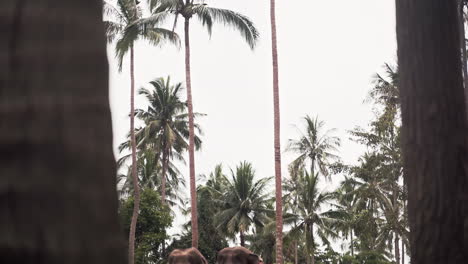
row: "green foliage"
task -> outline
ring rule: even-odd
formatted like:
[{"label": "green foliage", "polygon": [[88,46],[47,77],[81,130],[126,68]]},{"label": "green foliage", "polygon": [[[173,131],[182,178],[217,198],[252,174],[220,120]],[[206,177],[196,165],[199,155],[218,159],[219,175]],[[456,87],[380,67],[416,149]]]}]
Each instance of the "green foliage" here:
[{"label": "green foliage", "polygon": [[[197,190],[198,206],[197,204],[199,231],[199,250],[205,257],[209,263],[216,263],[216,255],[218,251],[228,246],[227,242],[223,235],[220,234],[214,223],[214,218],[219,209],[215,201],[219,196],[217,187],[222,188],[220,184],[222,184],[222,170],[220,164],[216,168],[215,173],[210,175],[210,177],[206,185],[199,186]],[[191,247],[191,230],[188,230],[177,239],[174,239],[167,252],[177,248],[186,248]],[[191,226],[189,221],[186,226],[187,230]]]},{"label": "green foliage", "polygon": [[267,214],[272,211],[267,208],[270,197],[266,190],[267,183],[271,180],[271,177],[254,181],[255,172],[250,163],[244,161],[237,166],[235,171],[231,171],[231,179],[226,179],[227,184],[225,192],[222,198],[221,210],[216,216],[217,227],[225,234],[231,237],[237,234],[240,234],[241,243],[243,243],[243,235],[248,232],[251,225],[263,226],[270,220]]},{"label": "green foliage", "polygon": [[[243,38],[252,49],[256,46],[259,37],[259,33],[252,21],[246,16],[231,10],[211,7],[204,2],[194,1],[166,0],[148,0],[149,5],[154,17],[157,19],[162,13],[171,14],[175,14],[174,28],[175,28],[179,15],[187,19],[189,19],[195,16],[207,29],[208,32],[211,36],[213,25],[216,23],[228,26],[239,32]],[[138,21],[136,24],[140,27],[154,26],[154,22],[152,22],[151,17],[146,21]]]},{"label": "green foliage", "polygon": [[[162,258],[162,244],[168,237],[166,231],[171,225],[173,220],[167,207],[162,205],[158,193],[150,189],[143,189],[141,193],[140,210],[139,217],[136,228],[135,241],[135,258],[137,264],[155,263]],[[122,202],[119,209],[119,215],[125,234],[129,234],[130,225],[134,202],[133,201],[133,197],[130,197]]]},{"label": "green foliage", "polygon": [[[159,14],[155,20],[155,15],[151,18],[143,18],[141,7],[137,4],[140,2],[133,0],[117,0],[117,7],[107,1],[103,1],[103,8],[105,19],[104,23],[107,39],[109,43],[115,43],[115,49],[118,62],[119,70],[121,70],[124,56],[127,54],[134,45],[137,40],[142,39],[147,41],[153,45],[158,46],[168,42],[178,46],[180,45],[180,41],[178,35],[171,31],[166,29],[157,27],[160,23],[164,22],[165,14]],[[145,21],[150,20],[152,21],[151,25],[140,27],[134,25],[140,21]]]},{"label": "green foliage", "polygon": [[314,119],[309,116],[303,118],[305,125],[305,131],[298,130],[301,135],[299,139],[290,139],[286,150],[300,155],[292,162],[291,166],[296,170],[302,169],[305,167],[311,168],[309,174],[314,175],[319,172],[324,176],[329,176],[329,171],[332,161],[338,160],[338,156],[336,154],[341,143],[340,138],[330,135],[335,130],[333,129],[324,132],[323,128],[325,124],[323,121],[319,121],[318,116]]}]

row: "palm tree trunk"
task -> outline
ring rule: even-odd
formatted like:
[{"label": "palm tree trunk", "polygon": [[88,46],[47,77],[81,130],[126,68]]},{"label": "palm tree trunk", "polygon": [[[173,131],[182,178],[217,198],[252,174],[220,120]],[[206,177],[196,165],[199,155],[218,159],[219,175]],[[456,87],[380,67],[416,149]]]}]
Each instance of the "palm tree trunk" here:
[{"label": "palm tree trunk", "polygon": [[132,171],[131,169],[134,191],[134,205],[130,228],[129,237],[129,241],[128,254],[129,264],[134,264],[134,259],[135,235],[136,227],[139,211],[140,195],[140,191],[138,181],[137,171],[136,150],[136,142],[134,130],[134,113],[135,109],[134,102],[134,92],[135,88],[134,71],[134,49],[132,44],[130,51],[130,72],[131,78],[130,113],[130,128],[131,138],[132,160]]},{"label": "palm tree trunk", "polygon": [[163,149],[162,166],[161,187],[161,200],[163,205],[167,204],[166,203],[166,182],[167,178],[166,173],[167,175],[168,161],[169,163],[168,156],[168,149],[167,147],[163,147],[164,151]]},{"label": "palm tree trunk", "polygon": [[404,242],[402,238],[401,256],[401,261],[402,259],[401,263],[404,264],[405,264],[405,255]]},{"label": "palm tree trunk", "polygon": [[297,264],[298,264],[298,244],[296,240],[294,243],[294,263]]},{"label": "palm tree trunk", "polygon": [[241,229],[240,234],[240,245],[243,247],[245,247],[245,236],[243,231]]},{"label": "palm tree trunk", "polygon": [[311,235],[310,233],[311,237],[312,244],[311,247],[311,264],[315,264],[315,247],[314,236],[314,232],[313,223],[311,226],[311,231],[310,229]]},{"label": "palm tree trunk", "polygon": [[354,243],[353,234],[353,230],[351,230],[351,236],[350,234],[351,238],[351,248],[350,246],[351,252],[351,256],[355,257],[354,256]]},{"label": "palm tree trunk", "polygon": [[395,234],[394,243],[394,248],[395,246],[394,252],[395,250],[395,256],[396,264],[400,264],[400,259],[399,242],[398,236],[399,235]]},{"label": "palm tree trunk", "polygon": [[112,127],[108,91],[108,67],[100,1],[82,0],[43,1],[1,0],[0,5],[0,26],[2,34],[0,41],[0,228],[0,263],[18,263],[27,264],[40,263],[95,264],[110,263],[121,264],[126,263],[125,245],[117,219],[116,166],[112,146]]},{"label": "palm tree trunk", "polygon": [[466,154],[468,150],[466,139],[468,133],[466,108],[464,94],[458,26],[458,10],[457,1],[423,0],[396,0],[398,56],[400,74],[399,84],[402,106],[402,130],[404,167],[405,171],[404,175],[408,190],[408,207],[410,231],[410,251],[412,264],[435,263],[465,263],[468,258],[468,239],[464,223],[468,222],[466,191],[467,187]]},{"label": "palm tree trunk", "polygon": [[278,64],[278,56],[276,28],[275,0],[270,0],[271,31],[272,37],[272,51],[273,73],[274,121],[274,140],[275,174],[276,200],[276,264],[283,264],[283,227],[282,204],[282,187],[281,164],[280,130],[280,118],[279,95],[279,87]]},{"label": "palm tree trunk", "polygon": [[185,18],[184,26],[185,40],[185,66],[186,76],[187,96],[187,100],[189,115],[189,156],[190,178],[191,209],[191,216],[192,238],[192,247],[198,248],[198,229],[197,206],[197,195],[196,190],[195,169],[194,146],[194,120],[192,98],[191,80],[190,65],[190,52],[189,29],[189,18]]},{"label": "palm tree trunk", "polygon": [[462,53],[462,67],[464,76],[465,98],[465,104],[468,105],[468,76],[467,53],[465,39],[465,34],[464,13],[464,6],[465,0],[460,0],[459,3],[459,23],[460,45]]}]

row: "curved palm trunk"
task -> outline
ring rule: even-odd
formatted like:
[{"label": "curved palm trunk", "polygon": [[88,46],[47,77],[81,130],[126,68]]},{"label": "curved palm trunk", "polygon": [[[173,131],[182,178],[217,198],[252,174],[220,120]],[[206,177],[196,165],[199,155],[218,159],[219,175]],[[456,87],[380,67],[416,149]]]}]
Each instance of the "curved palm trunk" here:
[{"label": "curved palm trunk", "polygon": [[276,209],[276,264],[283,264],[283,226],[282,203],[282,187],[281,164],[280,130],[280,119],[279,96],[279,85],[278,66],[276,25],[275,4],[275,0],[270,0],[271,31],[272,37],[272,51],[273,73],[274,121],[274,149],[275,167]]},{"label": "curved palm trunk", "polygon": [[398,56],[400,71],[399,87],[402,105],[402,137],[403,141],[404,175],[408,190],[408,207],[410,230],[410,251],[412,264],[435,263],[465,263],[468,258],[468,236],[465,224],[468,220],[466,191],[467,187],[466,155],[468,150],[466,137],[468,133],[466,108],[464,96],[458,24],[458,10],[457,1],[423,0],[396,0]]},{"label": "curved palm trunk", "polygon": [[191,209],[191,216],[192,238],[192,247],[198,248],[198,228],[197,205],[197,195],[196,191],[195,170],[194,145],[194,118],[193,113],[192,94],[191,85],[190,62],[190,53],[189,30],[189,18],[185,18],[184,26],[185,42],[185,66],[186,76],[187,96],[187,100],[189,115],[189,156],[190,178]]},{"label": "curved palm trunk", "polygon": [[122,238],[117,217],[116,166],[112,148],[112,127],[108,91],[108,67],[100,1],[82,0],[43,1],[1,0],[0,5],[0,29],[3,34],[0,40],[0,232],[0,263],[16,263],[29,264],[38,263],[97,264],[110,263],[125,264],[125,242]]},{"label": "curved palm trunk", "polygon": [[130,112],[130,128],[131,138],[132,160],[132,171],[131,169],[134,191],[134,205],[130,228],[129,236],[128,259],[129,264],[134,264],[134,259],[135,235],[137,219],[138,219],[140,198],[140,191],[138,181],[137,171],[136,150],[136,142],[134,130],[134,113],[135,109],[134,104],[134,92],[135,88],[134,73],[134,49],[132,44],[130,51],[130,71],[131,79]]}]

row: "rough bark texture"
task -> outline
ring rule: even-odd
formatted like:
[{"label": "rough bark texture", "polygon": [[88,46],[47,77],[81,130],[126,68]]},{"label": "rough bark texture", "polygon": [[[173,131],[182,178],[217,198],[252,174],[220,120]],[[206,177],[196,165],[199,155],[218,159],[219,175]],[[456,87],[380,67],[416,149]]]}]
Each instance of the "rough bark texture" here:
[{"label": "rough bark texture", "polygon": [[187,102],[189,114],[189,156],[190,178],[191,209],[192,242],[192,247],[198,248],[198,228],[197,205],[196,181],[195,179],[195,162],[194,153],[195,149],[194,142],[194,120],[192,98],[191,80],[190,65],[190,52],[189,29],[189,18],[185,18],[184,26],[185,40],[185,62],[186,78],[187,98]]},{"label": "rough bark texture", "polygon": [[465,108],[458,26],[458,0],[396,0],[397,21],[398,56],[400,71],[400,91],[402,103],[402,131],[405,178],[408,188],[408,207],[410,228],[411,264],[439,263],[465,263],[468,258],[468,234],[464,226],[467,221],[467,155],[466,137],[468,133]]},{"label": "rough bark texture", "polygon": [[135,238],[136,226],[139,213],[140,197],[140,190],[138,182],[137,168],[136,147],[136,143],[134,127],[134,114],[135,110],[134,101],[135,88],[134,71],[134,50],[133,45],[130,50],[130,67],[131,83],[130,106],[131,104],[130,113],[130,127],[131,139],[132,161],[132,176],[134,191],[134,205],[130,228],[129,237],[128,256],[128,260],[129,264],[134,264],[134,256]]},{"label": "rough bark texture", "polygon": [[125,264],[125,242],[119,228],[117,215],[116,168],[112,145],[112,128],[108,92],[108,65],[106,55],[106,45],[100,0],[1,0],[0,8],[0,102],[0,263],[17,264],[79,264]]},{"label": "rough bark texture", "polygon": [[274,148],[275,170],[276,205],[276,264],[283,264],[283,227],[282,204],[282,187],[281,164],[280,130],[280,117],[279,94],[278,58],[276,26],[275,4],[275,0],[270,0],[270,13],[271,23],[272,45],[273,80],[273,89],[274,111]]}]

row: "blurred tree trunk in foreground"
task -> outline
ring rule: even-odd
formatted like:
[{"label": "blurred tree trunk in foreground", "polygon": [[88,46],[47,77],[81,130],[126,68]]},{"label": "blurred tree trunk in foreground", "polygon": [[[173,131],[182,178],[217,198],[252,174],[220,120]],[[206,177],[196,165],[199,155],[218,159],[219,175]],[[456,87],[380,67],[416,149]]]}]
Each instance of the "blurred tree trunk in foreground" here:
[{"label": "blurred tree trunk in foreground", "polygon": [[465,108],[458,22],[458,0],[396,0],[397,23],[398,56],[400,71],[400,91],[402,103],[402,131],[405,178],[408,188],[408,205],[410,229],[411,257],[411,264],[444,263],[466,263],[468,256],[468,234],[467,168],[467,138],[468,134]]},{"label": "blurred tree trunk in foreground", "polygon": [[57,263],[118,264],[125,262],[125,245],[120,232],[117,217],[117,201],[115,177],[115,162],[112,149],[112,131],[108,92],[108,70],[101,4],[100,0],[0,0],[0,87],[0,263],[36,263],[53,264]]}]

